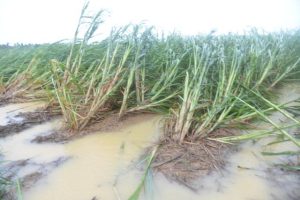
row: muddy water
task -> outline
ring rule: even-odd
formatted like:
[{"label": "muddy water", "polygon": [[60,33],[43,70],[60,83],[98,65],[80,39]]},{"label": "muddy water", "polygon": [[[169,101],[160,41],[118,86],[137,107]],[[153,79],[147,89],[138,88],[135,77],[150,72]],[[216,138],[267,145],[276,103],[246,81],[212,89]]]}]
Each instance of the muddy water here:
[{"label": "muddy water", "polygon": [[[100,199],[115,199],[114,187],[116,192],[120,189],[122,198],[127,197],[133,190],[137,183],[140,172],[134,169],[135,165],[134,161],[137,160],[144,148],[151,145],[157,135],[158,131],[156,124],[158,121],[158,117],[142,117],[144,118],[132,121],[133,125],[124,127],[117,131],[103,133],[96,133],[74,141],[64,145],[64,149],[67,155],[72,156],[72,159],[56,170],[45,179],[40,181],[37,186],[25,194],[25,199],[32,200],[50,200],[61,199],[68,200],[85,199],[89,200],[96,196]],[[134,171],[138,174],[132,173],[132,177],[128,177],[124,181],[121,176],[131,171]]]},{"label": "muddy water", "polygon": [[45,135],[54,130],[60,127],[60,120],[59,119],[39,125],[35,126],[20,133],[11,135],[0,140],[0,147],[1,151],[4,155],[4,159],[7,161],[15,161],[29,159],[37,163],[41,163],[50,162],[55,160],[61,156],[65,155],[63,146],[58,144],[46,144],[40,145],[42,144],[31,143],[31,141],[37,136]]},{"label": "muddy water", "polygon": [[21,112],[30,112],[35,110],[45,105],[45,103],[41,102],[31,102],[29,103],[25,103],[11,104],[6,106],[0,107],[0,125],[5,125],[10,122],[17,122],[22,120],[22,118],[15,116]]},{"label": "muddy water", "polygon": [[[53,129],[59,128],[59,120],[54,121],[39,125],[18,134],[0,140],[0,144],[5,154],[6,159],[13,160],[30,158],[40,163],[49,162],[63,156],[72,157],[35,184],[31,189],[24,191],[24,200],[90,200],[94,198],[98,199],[111,200],[127,199],[139,183],[142,172],[138,169],[141,164],[137,162],[145,147],[151,145],[158,137],[160,132],[159,125],[159,118],[154,116],[144,116],[137,119],[129,120],[126,124],[115,131],[97,133],[63,144],[33,144],[29,141],[36,136],[46,134]],[[272,151],[295,150],[295,146],[290,143],[282,143],[277,145],[265,146],[270,142],[269,138],[255,143],[248,142],[240,146],[238,152],[230,156],[229,164],[223,169],[197,181],[198,193],[183,186],[168,181],[161,174],[156,174],[147,190],[140,199],[151,199],[158,200],[163,199],[177,200],[188,199],[195,200],[199,199],[208,200],[252,200],[299,199],[300,195],[298,185],[300,184],[299,177],[275,172],[276,176],[269,170],[273,164],[283,161],[283,157],[270,157],[262,156],[261,151]],[[300,90],[294,85],[290,85],[281,90],[280,102],[286,102],[300,97]],[[289,122],[286,118],[278,113],[274,113],[271,118],[275,121],[285,124]],[[266,125],[261,123],[262,128]]]}]

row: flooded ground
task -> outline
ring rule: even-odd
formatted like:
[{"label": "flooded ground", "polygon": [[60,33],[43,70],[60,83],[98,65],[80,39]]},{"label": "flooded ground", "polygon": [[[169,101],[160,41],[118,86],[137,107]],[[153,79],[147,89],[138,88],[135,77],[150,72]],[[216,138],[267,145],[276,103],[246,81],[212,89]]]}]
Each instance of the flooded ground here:
[{"label": "flooded ground", "polygon": [[[36,136],[45,135],[61,126],[60,119],[41,124],[13,135],[0,139],[0,145],[6,161],[30,160],[29,164],[19,170],[17,176],[22,177],[40,170],[46,169],[48,174],[42,177],[31,187],[24,190],[24,200],[90,200],[95,199],[114,200],[127,199],[137,186],[143,173],[140,169],[142,164],[139,159],[146,147],[153,145],[160,135],[160,117],[148,115],[131,118],[117,130],[105,132],[99,132],[62,144],[45,143],[41,144],[31,142]],[[296,150],[295,146],[288,142],[270,146],[265,145],[270,142],[268,138],[255,143],[249,141],[238,147],[238,151],[230,156],[229,164],[223,169],[197,181],[197,193],[174,182],[170,182],[160,174],[155,174],[152,181],[147,190],[140,199],[153,199],[158,200],[162,199],[179,200],[185,199],[222,200],[246,200],[299,199],[300,195],[299,187],[300,181],[298,176],[273,170],[273,164],[287,160],[287,158],[269,156],[262,156],[261,151],[273,151]],[[287,102],[300,97],[300,89],[294,85],[290,85],[281,90],[280,103]],[[13,118],[15,110],[30,109],[22,105],[9,105],[1,108],[0,118],[3,124],[8,123],[8,119]],[[290,122],[286,118],[278,113],[274,113],[271,117],[274,121],[286,124]],[[50,165],[54,162],[63,158],[69,158],[56,165]],[[260,126],[266,126],[262,122]]]},{"label": "flooded ground", "polygon": [[26,103],[12,104],[1,107],[0,108],[0,126],[3,126],[9,123],[22,121],[22,118],[18,117],[15,117],[21,112],[30,112],[35,110],[45,105],[45,103],[41,102],[29,102],[31,103]]},{"label": "flooded ground", "polygon": [[[135,169],[136,162],[146,146],[153,145],[154,140],[159,132],[155,123],[158,123],[158,117],[142,117],[142,119],[134,120],[134,125],[122,128],[121,130],[104,133],[96,133],[71,142],[64,145],[64,149],[66,154],[72,157],[71,159],[52,173],[45,179],[38,182],[37,186],[25,194],[25,199],[36,200],[41,199],[45,200],[64,199],[76,200],[77,199],[91,199],[95,196],[99,199],[115,199],[114,187],[116,191],[120,190],[120,194],[123,198],[128,197],[138,183],[139,171]],[[122,178],[122,175],[131,171],[132,169],[134,172],[131,177]]]}]

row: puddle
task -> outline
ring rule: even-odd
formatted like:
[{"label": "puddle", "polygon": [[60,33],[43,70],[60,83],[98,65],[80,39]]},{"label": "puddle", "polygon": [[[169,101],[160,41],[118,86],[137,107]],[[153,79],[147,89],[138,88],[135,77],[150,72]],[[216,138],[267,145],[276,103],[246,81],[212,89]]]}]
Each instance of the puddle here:
[{"label": "puddle", "polygon": [[[159,123],[159,117],[153,116],[140,116],[114,131],[96,133],[69,142],[65,144],[38,144],[29,142],[36,136],[46,134],[60,126],[59,119],[39,125],[15,135],[0,139],[0,145],[4,154],[4,159],[15,161],[28,158],[37,163],[46,163],[56,160],[60,157],[72,157],[54,170],[40,180],[31,188],[24,192],[24,200],[88,200],[97,199],[112,200],[127,199],[137,187],[143,172],[136,168],[137,162],[144,149],[155,142],[160,134]],[[295,146],[288,142],[270,146],[264,146],[271,140],[265,139],[256,143],[248,142],[241,145],[239,151],[230,156],[229,163],[222,172],[216,172],[198,181],[199,191],[195,193],[189,189],[176,183],[171,183],[159,173],[155,175],[147,193],[141,195],[141,200],[156,199],[176,200],[189,199],[194,200],[198,199],[207,200],[260,200],[299,199],[300,193],[297,187],[300,183],[299,177],[277,171],[273,174],[269,169],[275,163],[282,161],[282,157],[263,156],[260,151],[295,150]],[[282,92],[280,102],[286,102],[300,97],[300,88],[296,89],[295,85],[289,85]],[[288,123],[287,118],[275,112],[270,118],[281,123]],[[20,175],[31,173],[35,170],[34,166],[25,168]],[[2,107],[1,113],[6,112],[13,108]],[[1,120],[6,118],[1,114]]]}]

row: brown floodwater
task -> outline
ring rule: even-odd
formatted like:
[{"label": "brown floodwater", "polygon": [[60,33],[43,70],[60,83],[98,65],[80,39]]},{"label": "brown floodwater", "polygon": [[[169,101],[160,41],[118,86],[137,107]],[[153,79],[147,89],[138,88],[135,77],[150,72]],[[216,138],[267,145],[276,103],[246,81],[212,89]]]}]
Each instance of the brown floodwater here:
[{"label": "brown floodwater", "polygon": [[[143,164],[141,161],[144,150],[155,143],[161,134],[160,116],[145,115],[129,120],[117,130],[104,132],[99,132],[79,138],[64,144],[43,143],[39,144],[29,142],[38,135],[44,135],[61,127],[60,119],[41,124],[17,134],[0,139],[0,144],[5,160],[31,159],[38,163],[47,163],[62,157],[71,157],[37,182],[34,186],[24,192],[24,200],[90,200],[94,198],[106,200],[120,200],[127,199],[139,183],[143,173],[140,169]],[[279,172],[270,170],[273,164],[286,160],[286,158],[262,155],[261,151],[272,151],[297,150],[294,144],[287,142],[270,146],[265,146],[271,139],[264,139],[257,142],[246,142],[238,147],[239,151],[229,156],[227,167],[223,169],[197,181],[198,192],[193,191],[184,186],[169,181],[160,174],[155,174],[148,184],[147,190],[143,192],[140,199],[145,200],[151,199],[158,200],[163,199],[177,200],[188,199],[195,200],[199,199],[206,200],[256,200],[289,199],[300,197],[298,185],[300,184],[299,176],[284,173],[279,176]],[[290,84],[280,91],[280,102],[286,102],[300,97],[300,88]],[[278,113],[274,113],[271,117],[274,121],[285,124],[290,122],[286,118]],[[9,105],[9,110],[14,110],[20,106]],[[8,107],[2,107],[3,111]],[[25,175],[26,171],[19,175]],[[264,123],[259,124],[266,127]]]},{"label": "brown floodwater", "polygon": [[[76,140],[63,145],[66,154],[72,158],[52,173],[46,178],[38,182],[37,186],[25,194],[25,199],[35,200],[36,199],[50,200],[59,199],[68,199],[72,200],[81,199],[91,199],[96,196],[102,199],[113,199],[116,197],[114,191],[119,193],[122,199],[129,196],[138,182],[141,172],[135,168],[136,162],[146,146],[151,146],[157,137],[159,132],[157,124],[160,118],[156,117],[143,117],[132,124],[124,127],[117,131],[96,133]],[[127,177],[122,177],[126,174]]]}]

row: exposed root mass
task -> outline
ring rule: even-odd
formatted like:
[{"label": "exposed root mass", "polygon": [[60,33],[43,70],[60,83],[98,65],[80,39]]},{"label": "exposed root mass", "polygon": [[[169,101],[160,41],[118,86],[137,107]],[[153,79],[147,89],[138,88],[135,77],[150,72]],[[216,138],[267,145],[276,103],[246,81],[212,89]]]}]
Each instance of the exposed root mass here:
[{"label": "exposed root mass", "polygon": [[[180,144],[176,142],[170,137],[164,137],[161,141],[158,149],[156,158],[152,166],[157,170],[165,175],[168,179],[173,180],[182,184],[194,190],[192,183],[193,181],[202,176],[207,175],[214,170],[218,170],[224,167],[226,162],[225,158],[228,153],[230,149],[228,145],[204,138],[191,142],[184,142]],[[224,136],[233,135],[233,132],[225,129],[219,129],[210,135],[210,137],[220,137]]]}]

